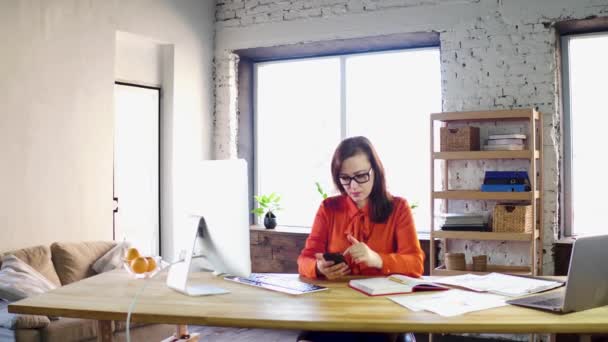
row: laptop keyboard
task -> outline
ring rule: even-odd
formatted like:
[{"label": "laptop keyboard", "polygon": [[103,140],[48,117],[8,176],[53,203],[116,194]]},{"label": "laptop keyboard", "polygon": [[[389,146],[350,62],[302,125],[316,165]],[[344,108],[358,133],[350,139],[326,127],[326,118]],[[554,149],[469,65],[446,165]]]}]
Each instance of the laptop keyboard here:
[{"label": "laptop keyboard", "polygon": [[541,295],[522,298],[517,299],[512,301],[523,304],[528,304],[544,306],[549,307],[560,307],[563,303],[564,298],[563,293],[557,294],[553,293],[551,294]]}]

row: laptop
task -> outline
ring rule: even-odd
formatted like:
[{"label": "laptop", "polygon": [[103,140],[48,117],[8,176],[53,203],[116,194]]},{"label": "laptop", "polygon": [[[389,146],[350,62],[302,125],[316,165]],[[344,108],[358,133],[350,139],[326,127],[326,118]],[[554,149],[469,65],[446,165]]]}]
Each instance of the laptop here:
[{"label": "laptop", "polygon": [[562,313],[584,310],[601,306],[608,305],[608,247],[608,235],[580,237],[574,243],[570,260],[566,287],[556,291],[509,300],[506,302],[510,304]]}]

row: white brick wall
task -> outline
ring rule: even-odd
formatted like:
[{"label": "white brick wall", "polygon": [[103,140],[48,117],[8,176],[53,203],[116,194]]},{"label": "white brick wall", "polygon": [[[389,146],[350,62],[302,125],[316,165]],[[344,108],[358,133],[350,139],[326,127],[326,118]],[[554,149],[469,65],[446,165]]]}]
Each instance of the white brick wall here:
[{"label": "white brick wall", "polygon": [[[562,20],[584,18],[592,15],[608,17],[608,0],[327,0],[218,0],[216,10],[216,101],[215,122],[216,156],[228,158],[236,156],[237,117],[236,60],[231,51],[235,49],[398,33],[428,31],[440,31],[443,110],[448,111],[538,107],[544,118],[544,250],[544,270],[552,272],[551,246],[558,228],[558,207],[560,144],[560,110],[557,99],[558,79],[555,32],[550,23]],[[460,179],[468,182],[480,179],[474,162],[452,173],[458,172]],[[517,263],[528,258],[527,251],[514,255],[505,255],[505,262]],[[497,260],[501,260],[500,245],[484,244]],[[469,247],[477,251],[484,246],[473,241]]]}]

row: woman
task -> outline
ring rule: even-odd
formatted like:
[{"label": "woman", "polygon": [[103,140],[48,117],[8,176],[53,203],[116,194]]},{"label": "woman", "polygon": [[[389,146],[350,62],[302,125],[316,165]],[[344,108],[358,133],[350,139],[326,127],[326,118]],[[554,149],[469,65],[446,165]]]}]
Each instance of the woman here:
[{"label": "woman", "polygon": [[[328,198],[322,203],[316,215],[312,230],[298,259],[299,274],[305,277],[312,278],[340,279],[348,275],[360,275],[379,276],[397,273],[415,277],[421,276],[423,272],[424,253],[421,248],[417,236],[410,207],[405,199],[391,196],[387,191],[383,166],[370,141],[364,137],[352,137],[341,142],[334,153],[331,165],[332,179],[341,195]],[[336,334],[307,332],[299,336],[299,341],[323,341],[337,338]],[[377,334],[358,334],[350,336],[355,340],[395,340],[395,335]],[[325,252],[343,254],[346,261],[338,264],[323,258]]]}]

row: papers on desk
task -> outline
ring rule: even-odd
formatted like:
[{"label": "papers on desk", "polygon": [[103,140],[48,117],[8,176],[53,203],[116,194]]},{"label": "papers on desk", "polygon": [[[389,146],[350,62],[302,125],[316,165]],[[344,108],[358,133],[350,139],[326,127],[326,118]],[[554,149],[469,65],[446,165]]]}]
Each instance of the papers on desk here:
[{"label": "papers on desk", "polygon": [[412,311],[419,311],[426,310],[437,314],[446,317],[461,315],[470,312],[478,311],[507,305],[505,302],[506,298],[498,295],[485,293],[479,293],[455,289],[447,291],[438,292],[431,294],[396,296],[387,297],[396,303],[405,307]]},{"label": "papers on desk", "polygon": [[464,275],[445,277],[435,281],[438,283],[461,287],[475,291],[486,292],[512,297],[521,296],[544,291],[559,287],[564,284],[560,282],[536,279],[514,276],[497,273],[492,273],[484,275],[464,274]]}]

